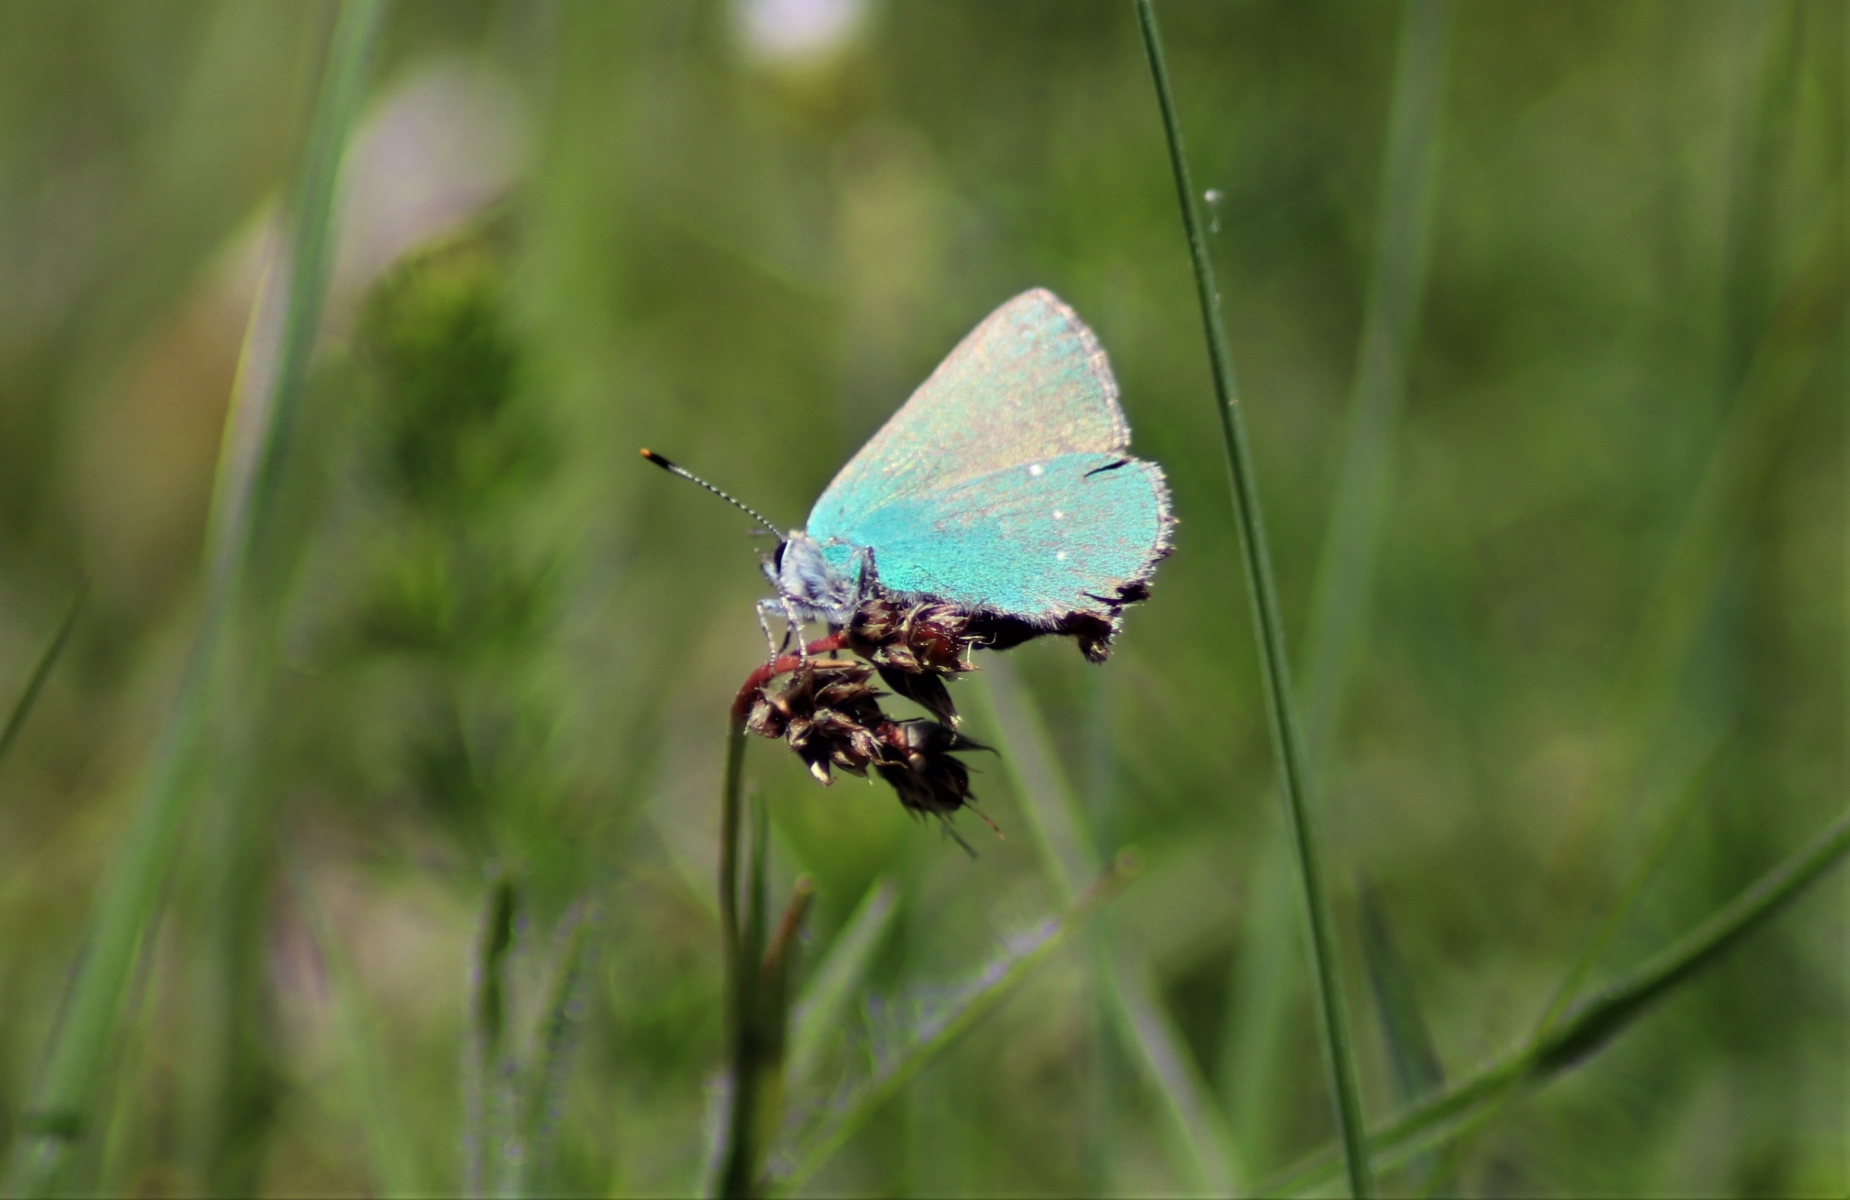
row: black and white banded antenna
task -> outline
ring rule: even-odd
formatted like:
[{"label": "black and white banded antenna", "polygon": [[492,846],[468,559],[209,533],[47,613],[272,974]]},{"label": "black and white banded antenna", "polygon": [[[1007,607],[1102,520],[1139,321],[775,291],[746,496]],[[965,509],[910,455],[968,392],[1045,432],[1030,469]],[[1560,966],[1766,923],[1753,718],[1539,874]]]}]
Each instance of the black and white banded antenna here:
[{"label": "black and white banded antenna", "polygon": [[640,451],[642,457],[672,474],[696,484],[747,514],[759,523],[781,542],[787,535],[767,518],[741,501],[663,456],[643,447]]}]

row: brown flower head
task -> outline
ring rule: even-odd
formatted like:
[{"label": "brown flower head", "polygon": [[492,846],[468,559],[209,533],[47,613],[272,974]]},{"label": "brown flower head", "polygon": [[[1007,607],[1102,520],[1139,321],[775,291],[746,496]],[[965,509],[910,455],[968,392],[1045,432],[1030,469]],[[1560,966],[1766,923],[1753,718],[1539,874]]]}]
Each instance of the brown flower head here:
[{"label": "brown flower head", "polygon": [[890,723],[882,746],[890,752],[876,766],[877,773],[894,788],[904,806],[913,812],[947,817],[972,801],[968,767],[952,755],[956,752],[991,749],[945,725],[934,721],[918,720]]},{"label": "brown flower head", "polygon": [[940,721],[954,725],[959,719],[944,681],[952,675],[976,669],[967,659],[974,640],[969,634],[970,616],[955,606],[938,602],[903,603],[883,595],[870,598],[859,607],[844,635],[847,646],[876,665],[883,682],[896,693],[919,704]]},{"label": "brown flower head", "polygon": [[[955,753],[990,749],[956,731],[957,715],[945,685],[946,678],[975,668],[967,659],[978,639],[970,633],[970,615],[951,605],[935,602],[902,602],[880,593],[863,602],[848,627],[808,646],[802,653],[776,658],[754,673],[735,704],[749,732],[785,740],[819,782],[829,785],[837,768],[863,776],[870,767],[893,788],[908,811],[946,818],[972,803],[969,769]],[[879,691],[870,683],[876,671],[891,690],[923,706],[937,720],[895,720],[881,709]],[[843,648],[855,651],[863,661],[820,657]],[[786,673],[788,679],[774,691],[770,681]]]},{"label": "brown flower head", "polygon": [[838,767],[859,776],[886,752],[880,733],[890,722],[877,703],[880,694],[869,682],[874,668],[850,660],[807,659],[774,696],[761,690],[752,705],[746,728],[764,737],[784,738],[824,786],[832,782],[831,767]]}]

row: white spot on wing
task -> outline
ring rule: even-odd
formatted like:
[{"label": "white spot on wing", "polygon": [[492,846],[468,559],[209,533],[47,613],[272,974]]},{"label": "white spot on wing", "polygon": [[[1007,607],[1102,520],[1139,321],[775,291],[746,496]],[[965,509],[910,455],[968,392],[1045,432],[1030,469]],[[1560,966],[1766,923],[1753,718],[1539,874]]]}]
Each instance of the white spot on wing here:
[{"label": "white spot on wing", "polygon": [[1067,557],[1067,552],[1063,550],[1056,553],[1056,561],[1064,561]]},{"label": "white spot on wing", "polygon": [[1031,476],[1038,477],[1042,475],[1044,470],[1041,464],[1036,463],[1029,466],[1028,471]]},{"label": "white spot on wing", "polygon": [[1060,521],[1064,519],[1065,513],[1060,510],[1054,510],[1052,516],[1055,521]]}]

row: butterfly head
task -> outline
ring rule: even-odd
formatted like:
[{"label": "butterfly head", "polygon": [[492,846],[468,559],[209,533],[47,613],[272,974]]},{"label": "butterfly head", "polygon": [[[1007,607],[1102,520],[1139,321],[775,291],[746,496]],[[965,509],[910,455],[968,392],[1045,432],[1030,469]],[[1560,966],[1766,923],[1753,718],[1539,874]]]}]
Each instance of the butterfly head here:
[{"label": "butterfly head", "polygon": [[855,558],[863,568],[850,572],[841,571],[825,554],[823,546],[805,531],[793,529],[762,564],[767,580],[802,618],[817,620],[838,628],[847,625],[869,589],[872,579],[871,560],[865,551],[856,552]]}]

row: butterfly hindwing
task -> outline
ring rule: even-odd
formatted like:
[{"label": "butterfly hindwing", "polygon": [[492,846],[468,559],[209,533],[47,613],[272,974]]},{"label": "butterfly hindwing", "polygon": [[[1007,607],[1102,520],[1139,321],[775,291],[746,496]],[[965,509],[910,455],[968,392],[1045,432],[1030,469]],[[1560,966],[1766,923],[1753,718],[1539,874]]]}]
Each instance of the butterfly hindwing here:
[{"label": "butterfly hindwing", "polygon": [[[1067,453],[1039,463],[1019,465],[888,504],[867,515],[847,541],[873,547],[880,582],[895,592],[932,596],[971,609],[1005,613],[1048,628],[1075,611],[1109,617],[1148,580],[1151,568],[1166,546],[1167,497],[1160,471],[1153,464],[1117,455]],[[852,553],[838,543],[830,557]]]}]

